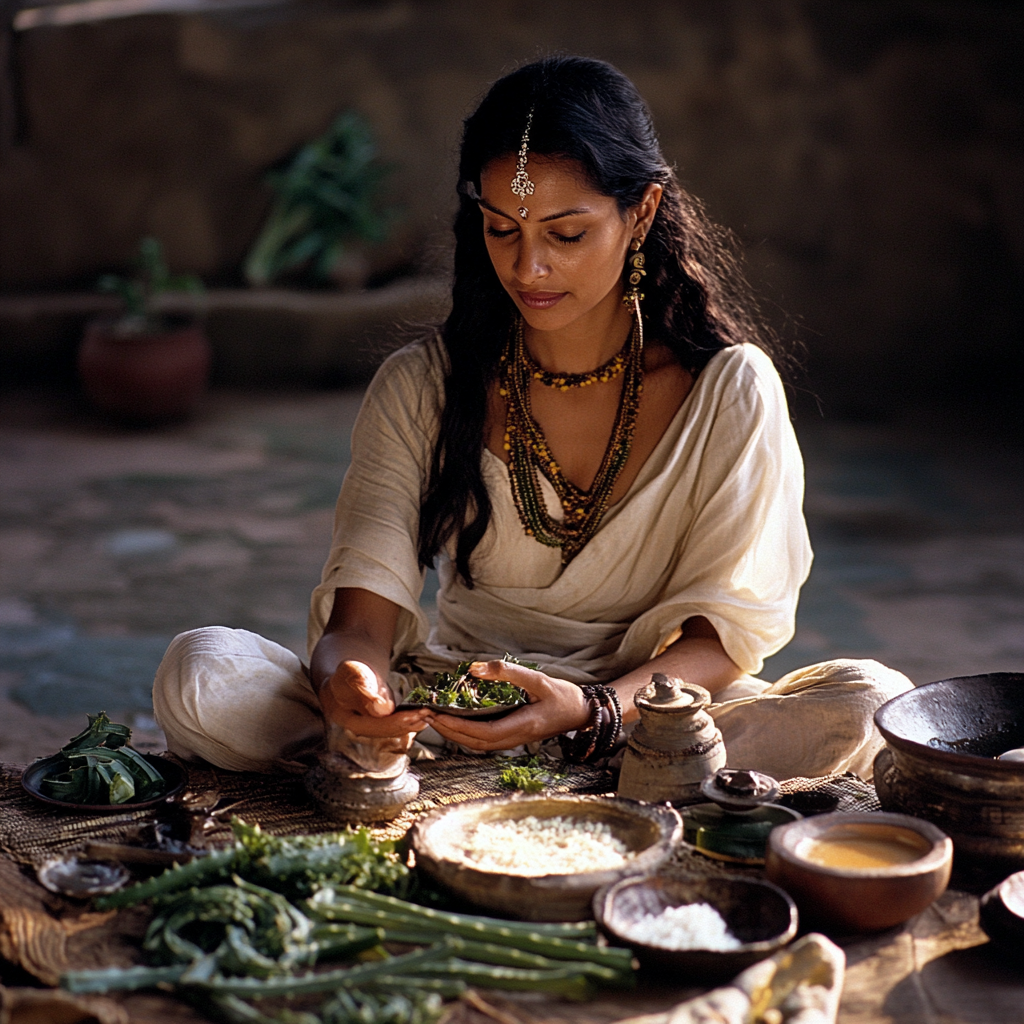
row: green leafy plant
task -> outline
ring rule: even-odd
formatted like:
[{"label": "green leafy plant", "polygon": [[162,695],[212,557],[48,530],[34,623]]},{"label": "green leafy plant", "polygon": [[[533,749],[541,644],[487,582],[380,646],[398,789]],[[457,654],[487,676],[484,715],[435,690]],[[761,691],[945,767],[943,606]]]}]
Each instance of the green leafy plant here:
[{"label": "green leafy plant", "polygon": [[[529,702],[526,691],[510,682],[477,679],[469,674],[470,660],[459,664],[455,672],[436,672],[433,684],[422,684],[412,689],[406,697],[404,703],[414,705],[428,705],[461,709],[484,709],[492,707],[515,707]],[[534,669],[538,667],[535,663],[521,661],[506,653],[502,661]]]},{"label": "green leafy plant", "polygon": [[377,160],[376,148],[368,125],[357,113],[349,112],[339,115],[324,134],[301,148],[285,169],[270,172],[266,179],[276,196],[266,221],[243,265],[246,278],[253,286],[264,286],[292,272],[299,272],[318,284],[327,280],[347,247],[353,240],[380,241],[387,235],[390,214],[382,212],[375,201],[379,184],[391,169]]},{"label": "green leafy plant", "polygon": [[125,309],[116,326],[117,333],[128,335],[154,332],[165,329],[168,317],[154,309],[154,301],[159,295],[176,292],[201,295],[204,286],[196,275],[172,275],[169,270],[161,241],[153,237],[144,237],[140,243],[139,253],[135,260],[136,274],[130,277],[113,274],[102,275],[97,284],[99,290],[118,295],[124,303]]},{"label": "green leafy plant", "polygon": [[542,792],[545,788],[564,778],[564,774],[553,771],[551,765],[545,762],[537,755],[502,759],[498,763],[503,766],[499,774],[499,784],[502,788],[513,789],[523,792],[532,793]]}]

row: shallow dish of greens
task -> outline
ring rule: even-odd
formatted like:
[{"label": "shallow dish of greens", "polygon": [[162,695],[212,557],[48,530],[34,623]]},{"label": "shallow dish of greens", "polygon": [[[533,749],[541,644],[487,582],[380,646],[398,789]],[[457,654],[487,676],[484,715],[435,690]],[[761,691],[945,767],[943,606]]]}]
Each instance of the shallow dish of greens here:
[{"label": "shallow dish of greens", "polygon": [[104,712],[88,716],[89,726],[53,755],[39,759],[25,769],[21,778],[22,786],[31,796],[50,805],[76,811],[109,812],[125,808],[137,810],[153,806],[182,791],[188,781],[185,770],[170,760],[153,755],[142,754],[130,747],[130,728],[111,722]]},{"label": "shallow dish of greens", "polygon": [[[528,704],[528,696],[525,690],[507,681],[496,681],[477,679],[467,673],[472,662],[460,662],[456,672],[436,672],[433,684],[422,684],[413,688],[399,706],[398,710],[411,710],[426,707],[441,713],[458,717],[492,719],[500,717]],[[535,663],[520,661],[509,655],[501,660],[533,669],[538,668]]]}]

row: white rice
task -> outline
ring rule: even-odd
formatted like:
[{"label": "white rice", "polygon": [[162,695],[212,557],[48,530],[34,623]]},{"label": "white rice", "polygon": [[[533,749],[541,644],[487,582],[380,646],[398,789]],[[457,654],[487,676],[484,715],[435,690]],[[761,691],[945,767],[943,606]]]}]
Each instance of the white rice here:
[{"label": "white rice", "polygon": [[534,877],[552,874],[571,874],[620,868],[631,853],[606,823],[564,817],[540,818],[529,816],[521,819],[480,822],[466,829],[459,844],[462,857],[476,869],[526,877]]},{"label": "white rice", "polygon": [[665,908],[659,915],[646,915],[625,928],[617,924],[616,929],[623,937],[647,945],[675,951],[697,949],[719,951],[725,951],[739,948],[743,943],[732,934],[717,909],[705,902]]}]

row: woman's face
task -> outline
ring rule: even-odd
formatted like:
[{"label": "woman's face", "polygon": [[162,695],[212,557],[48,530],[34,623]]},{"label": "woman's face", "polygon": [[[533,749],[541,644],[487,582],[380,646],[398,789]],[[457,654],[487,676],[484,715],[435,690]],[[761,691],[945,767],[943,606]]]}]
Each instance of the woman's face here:
[{"label": "woman's face", "polygon": [[[624,265],[631,238],[645,234],[661,193],[660,186],[649,186],[657,192],[649,218],[645,218],[645,202],[621,215],[616,200],[594,190],[587,182],[582,168],[575,161],[530,154],[526,170],[536,190],[523,201],[510,190],[518,162],[514,154],[488,162],[481,174],[481,206],[486,246],[497,276],[529,326],[540,331],[559,330],[598,310],[613,311],[622,298]],[[528,218],[522,219],[517,212],[521,204],[529,208]]]}]

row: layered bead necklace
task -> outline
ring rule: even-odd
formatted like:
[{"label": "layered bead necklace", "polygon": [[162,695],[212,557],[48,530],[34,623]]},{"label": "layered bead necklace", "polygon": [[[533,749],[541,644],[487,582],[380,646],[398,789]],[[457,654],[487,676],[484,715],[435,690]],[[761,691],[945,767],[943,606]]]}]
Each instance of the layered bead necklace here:
[{"label": "layered bead necklace", "polygon": [[[525,532],[544,545],[562,548],[562,564],[567,565],[595,534],[608,507],[610,495],[630,453],[643,386],[643,336],[641,319],[637,308],[631,333],[623,349],[599,368],[584,374],[551,373],[542,369],[531,356],[524,342],[522,319],[518,319],[500,363],[499,392],[506,402],[504,449],[508,452],[512,495]],[[561,391],[609,381],[621,375],[625,376],[612,434],[597,473],[588,491],[575,486],[566,477],[552,454],[540,427],[532,415],[529,388],[532,380]],[[562,504],[563,520],[556,520],[548,512],[540,488],[538,471],[548,479]]]}]

